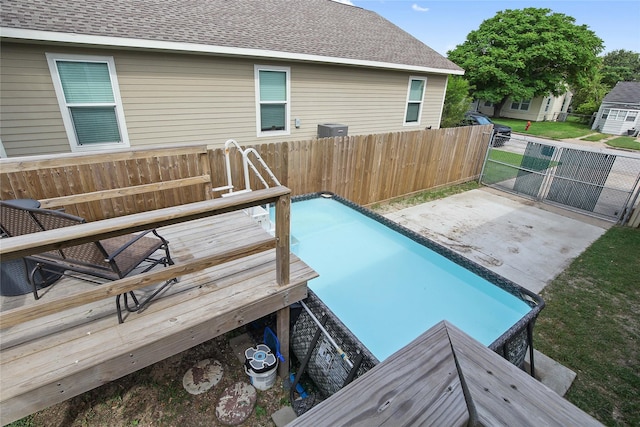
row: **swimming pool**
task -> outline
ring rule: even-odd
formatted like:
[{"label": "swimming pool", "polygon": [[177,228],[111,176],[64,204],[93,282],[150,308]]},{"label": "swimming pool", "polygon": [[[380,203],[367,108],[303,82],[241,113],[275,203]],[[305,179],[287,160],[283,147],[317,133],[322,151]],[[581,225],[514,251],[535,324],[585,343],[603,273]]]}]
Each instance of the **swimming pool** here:
[{"label": "swimming pool", "polygon": [[[544,304],[540,297],[443,247],[370,211],[332,194],[319,193],[294,199],[291,208],[292,251],[319,273],[319,277],[309,282],[311,293],[309,306],[315,307],[314,315],[320,318],[326,311],[337,318],[337,325],[327,326],[336,332],[342,327],[348,329],[337,335],[348,335],[348,339],[355,339],[359,352],[372,359],[372,364],[382,361],[440,321],[447,320],[482,343],[503,354],[514,363],[521,365],[536,316]],[[331,346],[320,341],[320,353],[331,353]],[[322,363],[322,357],[333,358],[332,354],[316,354],[313,361]],[[291,347],[296,351],[296,328],[295,324]],[[314,324],[308,322],[298,329],[314,329]]]}]

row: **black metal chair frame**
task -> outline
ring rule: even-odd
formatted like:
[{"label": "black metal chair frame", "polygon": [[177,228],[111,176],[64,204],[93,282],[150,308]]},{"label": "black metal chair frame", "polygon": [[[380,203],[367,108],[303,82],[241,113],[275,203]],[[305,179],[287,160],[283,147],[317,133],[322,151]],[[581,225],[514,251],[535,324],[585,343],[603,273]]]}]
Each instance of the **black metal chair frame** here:
[{"label": "black metal chair frame", "polygon": [[[43,285],[36,280],[37,273],[48,272],[56,273],[99,284],[105,283],[90,279],[87,275],[111,281],[121,279],[137,270],[136,274],[142,274],[161,264],[166,267],[174,264],[169,252],[169,242],[157,233],[154,228],[137,234],[130,234],[59,249],[24,257],[36,264],[27,274],[35,300],[39,299],[38,286]],[[86,223],[83,218],[67,214],[61,211],[35,208],[24,208],[0,201],[0,226],[5,234],[10,237]],[[161,292],[170,284],[177,282],[177,278],[172,278],[161,285],[149,296],[140,301],[132,290],[116,296],[116,307],[119,324],[123,322],[121,298],[124,294],[124,308],[129,312],[141,312]],[[162,250],[165,254],[160,257],[151,257],[157,250]],[[147,237],[150,232],[156,237]],[[132,300],[133,304],[129,303],[128,295]],[[67,271],[83,274],[72,274]]]}]

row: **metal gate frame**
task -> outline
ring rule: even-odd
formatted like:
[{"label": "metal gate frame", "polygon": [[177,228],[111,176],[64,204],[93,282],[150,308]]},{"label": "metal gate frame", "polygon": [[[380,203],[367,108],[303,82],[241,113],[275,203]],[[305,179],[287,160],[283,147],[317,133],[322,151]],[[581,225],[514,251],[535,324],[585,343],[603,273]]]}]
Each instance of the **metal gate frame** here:
[{"label": "metal gate frame", "polygon": [[480,182],[491,187],[563,208],[614,222],[623,223],[627,221],[633,206],[638,200],[640,193],[640,158],[599,150],[592,150],[513,137],[504,146],[494,147],[490,141],[481,173]]}]

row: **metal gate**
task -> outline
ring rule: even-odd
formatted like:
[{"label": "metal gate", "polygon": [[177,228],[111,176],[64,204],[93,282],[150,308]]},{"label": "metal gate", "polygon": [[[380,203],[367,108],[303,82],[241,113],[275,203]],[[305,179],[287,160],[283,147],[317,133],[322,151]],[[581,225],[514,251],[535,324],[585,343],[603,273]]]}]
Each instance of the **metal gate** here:
[{"label": "metal gate", "polygon": [[606,152],[580,149],[576,147],[515,138],[511,138],[507,143],[499,147],[490,146],[481,175],[481,182],[486,185],[609,220],[622,221],[638,197],[640,176],[640,158]]}]

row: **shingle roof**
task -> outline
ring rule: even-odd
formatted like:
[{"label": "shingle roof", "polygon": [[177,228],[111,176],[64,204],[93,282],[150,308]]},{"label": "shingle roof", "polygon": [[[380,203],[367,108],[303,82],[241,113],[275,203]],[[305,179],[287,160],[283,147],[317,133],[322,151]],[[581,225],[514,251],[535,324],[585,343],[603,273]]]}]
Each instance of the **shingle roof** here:
[{"label": "shingle roof", "polygon": [[635,104],[640,105],[640,82],[629,82],[623,81],[617,83],[615,87],[603,98],[603,103],[630,104]]},{"label": "shingle roof", "polygon": [[409,66],[431,68],[459,73],[459,67],[412,36],[372,11],[327,0],[109,0],[2,0],[0,23],[3,28],[42,31],[118,38],[252,49],[362,61],[371,61]]}]

